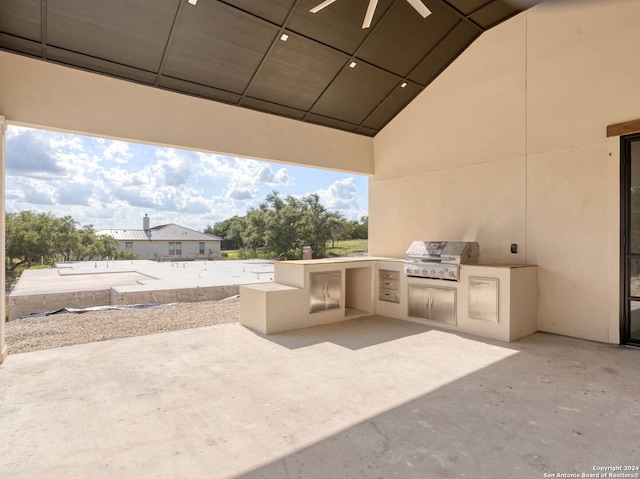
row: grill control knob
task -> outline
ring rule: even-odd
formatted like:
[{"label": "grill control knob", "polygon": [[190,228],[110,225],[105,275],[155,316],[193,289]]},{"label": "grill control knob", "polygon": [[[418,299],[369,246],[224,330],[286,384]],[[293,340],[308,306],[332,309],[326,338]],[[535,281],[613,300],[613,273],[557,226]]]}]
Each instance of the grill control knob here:
[{"label": "grill control knob", "polygon": [[434,275],[435,274],[435,270],[431,270],[431,274]]},{"label": "grill control knob", "polygon": [[449,274],[450,277],[455,277],[455,273],[452,271],[450,271]]}]

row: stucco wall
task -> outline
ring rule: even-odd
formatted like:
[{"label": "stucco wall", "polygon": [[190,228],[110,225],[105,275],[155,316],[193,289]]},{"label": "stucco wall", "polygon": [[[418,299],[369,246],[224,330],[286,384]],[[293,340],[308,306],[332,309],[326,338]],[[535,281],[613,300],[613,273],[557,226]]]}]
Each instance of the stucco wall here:
[{"label": "stucco wall", "polygon": [[[538,326],[540,330],[614,343],[619,341],[619,139],[606,139],[606,125],[640,117],[640,92],[637,88],[640,65],[634,59],[640,40],[640,2],[617,0],[582,2],[559,2],[550,0],[514,18],[483,35],[385,129],[374,138],[375,175],[370,182],[370,253],[374,255],[402,255],[412,240],[475,240],[481,244],[480,261],[539,264]],[[510,254],[510,243],[519,243],[519,254]]]},{"label": "stucco wall", "polygon": [[86,72],[0,51],[0,112],[10,123],[85,134],[223,154],[369,174],[373,172],[373,139],[328,128],[153,88],[147,86]]}]

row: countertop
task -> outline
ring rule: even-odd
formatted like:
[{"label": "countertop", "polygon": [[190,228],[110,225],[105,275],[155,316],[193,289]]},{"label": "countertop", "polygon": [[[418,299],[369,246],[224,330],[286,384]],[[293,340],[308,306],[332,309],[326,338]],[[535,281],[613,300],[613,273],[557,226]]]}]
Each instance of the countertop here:
[{"label": "countertop", "polygon": [[[306,260],[289,260],[276,263],[285,264],[296,264],[303,265],[324,264],[345,263],[358,262],[383,261],[390,262],[398,262],[402,263],[406,260],[403,258],[386,257],[368,256],[346,256],[344,257],[327,258]],[[464,267],[480,267],[503,268],[511,269],[518,268],[531,267],[536,265],[528,264],[493,263],[482,263],[480,264],[463,264]]]},{"label": "countertop", "polygon": [[464,264],[461,266],[468,267],[480,267],[501,268],[512,269],[519,268],[532,267],[537,265],[529,264],[518,264],[496,263],[483,263],[481,264]]},{"label": "countertop", "polygon": [[345,257],[326,258],[306,260],[291,260],[276,262],[276,264],[297,264],[301,265],[324,264],[359,262],[382,261],[387,261],[404,262],[404,258],[377,257],[371,256],[343,256]]}]

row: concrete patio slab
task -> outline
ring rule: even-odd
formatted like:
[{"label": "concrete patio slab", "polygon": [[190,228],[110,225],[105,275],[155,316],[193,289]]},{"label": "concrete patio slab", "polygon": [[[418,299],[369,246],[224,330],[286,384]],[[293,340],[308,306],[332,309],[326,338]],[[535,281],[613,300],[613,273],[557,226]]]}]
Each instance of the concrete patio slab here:
[{"label": "concrete patio slab", "polygon": [[160,262],[145,260],[120,260],[116,261],[89,261],[56,264],[56,268],[37,270],[25,270],[11,294],[16,296],[74,291],[73,292],[120,287],[127,290],[164,290],[188,287],[201,287],[259,283],[273,281],[273,262],[266,260],[236,260],[173,262]]},{"label": "concrete patio slab", "polygon": [[596,467],[640,465],[640,386],[638,378],[640,351],[539,333],[510,344],[436,330],[419,324],[373,317],[264,337],[236,323],[9,356],[0,367],[0,469],[3,478],[152,478],[429,478],[433,477],[542,478],[546,474],[596,472]]},{"label": "concrete patio slab", "polygon": [[273,261],[256,259],[248,260],[193,261],[185,262],[161,262],[145,260],[94,261],[59,263],[53,269],[25,270],[8,297],[9,321],[34,313],[41,313],[66,308],[85,308],[98,306],[155,303],[190,302],[218,300],[239,294],[239,285],[273,282],[274,270]]}]

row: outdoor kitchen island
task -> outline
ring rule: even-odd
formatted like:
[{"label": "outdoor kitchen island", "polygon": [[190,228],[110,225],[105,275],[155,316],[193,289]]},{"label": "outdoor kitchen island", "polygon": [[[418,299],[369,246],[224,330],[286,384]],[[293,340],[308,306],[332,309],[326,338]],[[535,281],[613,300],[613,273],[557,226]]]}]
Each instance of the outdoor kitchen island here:
[{"label": "outdoor kitchen island", "polygon": [[457,331],[505,341],[512,341],[533,333],[537,330],[536,319],[537,267],[533,265],[489,264],[461,264],[459,280],[452,280],[407,276],[404,271],[405,259],[374,257],[342,257],[340,258],[275,262],[274,267],[274,282],[240,286],[240,320],[243,325],[264,334],[270,334],[375,315],[420,323],[439,328]]}]

